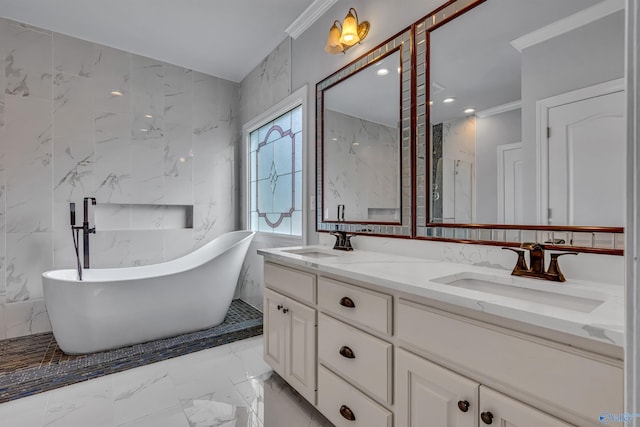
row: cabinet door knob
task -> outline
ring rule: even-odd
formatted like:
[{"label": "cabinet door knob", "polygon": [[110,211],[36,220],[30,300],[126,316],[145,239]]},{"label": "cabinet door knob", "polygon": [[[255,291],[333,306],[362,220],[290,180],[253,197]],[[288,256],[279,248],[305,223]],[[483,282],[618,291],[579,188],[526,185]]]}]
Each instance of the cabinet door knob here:
[{"label": "cabinet door knob", "polygon": [[355,355],[353,351],[353,350],[346,346],[342,346],[339,351],[339,354],[346,358],[353,359],[355,359]]},{"label": "cabinet door knob", "polygon": [[284,307],[282,305],[277,305],[277,310],[279,311]]},{"label": "cabinet door knob", "polygon": [[345,307],[350,308],[355,308],[355,304],[351,298],[344,296],[346,297],[341,298],[339,302],[339,304]]},{"label": "cabinet door knob", "polygon": [[494,415],[490,412],[482,412],[480,416],[481,420],[486,424],[492,424],[493,416]]},{"label": "cabinet door knob", "polygon": [[469,410],[469,406],[470,406],[469,402],[465,400],[461,400],[459,401],[458,401],[457,405],[460,411],[465,412],[466,412]]},{"label": "cabinet door knob", "polygon": [[342,405],[339,411],[342,417],[350,421],[355,421],[356,418],[353,412],[350,408],[345,405]]},{"label": "cabinet door knob", "polygon": [[283,308],[282,312],[286,314],[289,310],[290,309],[284,308]]}]

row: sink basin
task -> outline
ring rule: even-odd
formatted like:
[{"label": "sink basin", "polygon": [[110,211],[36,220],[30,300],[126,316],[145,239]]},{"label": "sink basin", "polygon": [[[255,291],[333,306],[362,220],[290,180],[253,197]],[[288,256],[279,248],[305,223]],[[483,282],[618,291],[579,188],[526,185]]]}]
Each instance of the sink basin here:
[{"label": "sink basin", "polygon": [[[435,282],[459,288],[472,290],[500,296],[509,297],[580,312],[589,313],[602,304],[606,299],[595,292],[587,293],[579,292],[583,295],[577,295],[577,292],[573,293],[568,289],[563,288],[563,284],[549,284],[532,279],[520,279],[504,278],[467,273],[462,275],[447,276],[433,280]],[[557,286],[557,290],[539,289],[541,287],[548,287]]]},{"label": "sink basin", "polygon": [[301,249],[282,250],[285,252],[313,258],[320,258],[337,257],[338,255],[333,253],[321,251],[321,250],[310,248],[303,248]]}]

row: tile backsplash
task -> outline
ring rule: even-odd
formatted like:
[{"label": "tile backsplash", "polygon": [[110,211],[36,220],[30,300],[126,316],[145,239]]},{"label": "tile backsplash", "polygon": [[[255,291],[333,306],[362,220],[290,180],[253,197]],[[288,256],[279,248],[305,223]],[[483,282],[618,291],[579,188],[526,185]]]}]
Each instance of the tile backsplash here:
[{"label": "tile backsplash", "polygon": [[98,204],[162,206],[181,205],[193,211],[192,227],[168,228],[161,215],[171,210],[157,208],[144,227],[134,227],[135,217],[120,229],[102,230],[91,236],[92,267],[121,267],[159,262],[183,255],[220,234],[237,228],[236,150],[239,143],[240,85],[188,69],[97,44],[0,18],[0,53],[5,71],[0,77],[0,339],[48,331],[50,326],[43,299],[41,272],[55,268],[75,268],[75,257],[69,225],[69,202],[76,202],[78,221],[82,221],[82,197],[96,197]]}]

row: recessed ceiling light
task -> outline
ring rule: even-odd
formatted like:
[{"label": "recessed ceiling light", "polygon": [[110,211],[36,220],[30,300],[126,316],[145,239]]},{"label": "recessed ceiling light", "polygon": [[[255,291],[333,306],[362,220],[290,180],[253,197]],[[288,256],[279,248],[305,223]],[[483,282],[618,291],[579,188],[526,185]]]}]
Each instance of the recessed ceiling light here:
[{"label": "recessed ceiling light", "polygon": [[379,76],[384,76],[389,74],[389,70],[386,68],[381,68],[375,73]]},{"label": "recessed ceiling light", "polygon": [[119,91],[113,91],[112,90],[111,95],[118,96],[123,96],[123,93]]},{"label": "recessed ceiling light", "polygon": [[147,132],[150,130],[142,128],[139,130],[142,132]]},{"label": "recessed ceiling light", "polygon": [[149,114],[147,114],[143,117],[148,118],[153,118],[153,116]]},{"label": "recessed ceiling light", "polygon": [[398,74],[401,74],[402,69],[403,68],[399,67],[397,69]]},{"label": "recessed ceiling light", "polygon": [[353,141],[352,146],[359,146],[359,142],[354,142]]},{"label": "recessed ceiling light", "polygon": [[337,141],[337,138],[333,137],[335,138],[332,138],[333,141]]},{"label": "recessed ceiling light", "polygon": [[443,103],[451,103],[455,101],[455,98],[453,97],[448,97],[450,98],[445,98],[443,101]]},{"label": "recessed ceiling light", "polygon": [[471,114],[475,112],[475,109],[473,108],[467,108],[469,109],[465,109],[464,112],[466,114]]},{"label": "recessed ceiling light", "polygon": [[433,101],[429,101],[429,105],[433,105]]}]

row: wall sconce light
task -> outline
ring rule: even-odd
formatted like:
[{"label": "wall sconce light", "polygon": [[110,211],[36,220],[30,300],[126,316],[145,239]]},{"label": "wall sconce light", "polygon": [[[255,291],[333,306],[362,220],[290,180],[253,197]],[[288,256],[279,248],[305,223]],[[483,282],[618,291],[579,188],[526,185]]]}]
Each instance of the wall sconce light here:
[{"label": "wall sconce light", "polygon": [[342,52],[346,52],[349,48],[365,39],[370,28],[370,24],[366,21],[359,23],[357,13],[354,8],[350,8],[342,24],[336,20],[330,29],[327,43],[324,50],[329,53],[334,54]]}]

